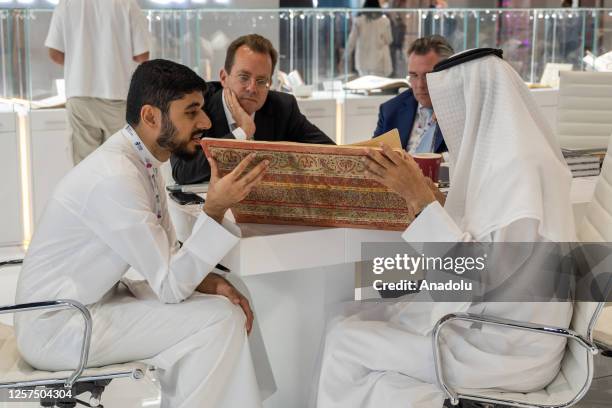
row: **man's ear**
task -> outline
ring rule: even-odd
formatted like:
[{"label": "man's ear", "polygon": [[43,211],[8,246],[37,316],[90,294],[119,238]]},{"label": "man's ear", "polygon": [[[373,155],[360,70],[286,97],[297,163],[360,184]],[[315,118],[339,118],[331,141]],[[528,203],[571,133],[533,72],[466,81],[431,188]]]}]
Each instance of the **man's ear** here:
[{"label": "man's ear", "polygon": [[223,87],[225,88],[228,75],[228,74],[223,67],[219,72],[220,81]]},{"label": "man's ear", "polygon": [[151,105],[144,105],[141,109],[140,115],[141,117],[141,123],[145,126],[152,129],[159,129],[161,126],[161,113],[160,109],[155,107]]}]

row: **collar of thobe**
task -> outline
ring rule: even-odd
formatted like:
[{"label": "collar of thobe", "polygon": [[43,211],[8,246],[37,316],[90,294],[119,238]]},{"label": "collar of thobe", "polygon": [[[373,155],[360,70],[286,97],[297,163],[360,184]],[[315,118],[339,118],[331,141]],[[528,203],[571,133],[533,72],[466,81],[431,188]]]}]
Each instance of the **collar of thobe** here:
[{"label": "collar of thobe", "polygon": [[[222,92],[221,99],[223,108],[230,132],[233,132],[237,127],[236,122],[227,105],[225,100],[225,96],[223,92],[222,90]],[[254,118],[255,114],[254,112],[252,115],[251,113],[251,118]]]},{"label": "collar of thobe", "polygon": [[161,199],[158,182],[159,177],[159,168],[162,163],[152,155],[133,128],[128,123],[122,130],[123,133],[130,142],[138,155],[141,163],[147,172],[152,185],[153,191],[155,198],[155,212],[158,220],[162,218],[162,210]]}]

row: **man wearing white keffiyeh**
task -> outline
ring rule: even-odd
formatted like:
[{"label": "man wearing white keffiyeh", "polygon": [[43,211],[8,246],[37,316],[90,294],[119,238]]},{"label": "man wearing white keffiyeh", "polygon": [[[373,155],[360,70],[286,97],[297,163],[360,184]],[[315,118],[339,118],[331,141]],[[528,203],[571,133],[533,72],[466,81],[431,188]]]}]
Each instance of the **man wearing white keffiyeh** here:
[{"label": "man wearing white keffiyeh", "polygon": [[[384,147],[382,152],[372,151],[366,164],[372,177],[403,196],[414,213],[419,214],[402,236],[408,242],[524,242],[531,243],[576,241],[570,199],[570,176],[550,127],[544,119],[522,80],[509,65],[493,53],[470,60],[469,53],[454,56],[446,63],[427,76],[429,90],[440,127],[449,150],[451,187],[443,208],[437,200],[431,186],[410,156]],[[431,333],[438,319],[448,313],[467,312],[564,327],[568,327],[572,312],[571,303],[484,303],[404,302],[385,307],[378,322],[354,314],[331,328],[326,340],[318,389],[317,406],[321,408],[372,407],[434,408],[443,406],[444,394],[436,384]],[[442,350],[446,378],[452,386],[464,389],[491,388],[522,392],[543,388],[556,376],[565,347],[565,339],[502,328],[458,326],[448,326]],[[512,261],[509,266],[517,277],[524,260]]]}]

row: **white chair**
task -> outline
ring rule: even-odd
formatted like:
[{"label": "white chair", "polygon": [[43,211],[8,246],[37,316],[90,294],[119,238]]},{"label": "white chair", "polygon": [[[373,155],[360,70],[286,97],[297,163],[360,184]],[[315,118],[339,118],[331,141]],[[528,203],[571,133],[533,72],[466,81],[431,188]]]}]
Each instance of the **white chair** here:
[{"label": "white chair", "polygon": [[[528,322],[513,321],[487,316],[464,313],[449,314],[439,320],[434,330],[433,338],[437,380],[440,387],[450,400],[451,405],[456,405],[462,400],[509,406],[551,408],[570,407],[582,399],[589,389],[593,378],[593,356],[601,351],[609,351],[612,346],[612,308],[603,302],[575,302],[573,317],[569,329],[545,327]],[[555,379],[544,389],[528,393],[506,392],[494,390],[475,390],[453,389],[445,382],[443,366],[443,356],[440,349],[440,338],[442,327],[453,321],[466,321],[485,325],[488,324],[507,327],[513,329],[566,337],[568,341],[566,351],[562,361],[560,371]],[[581,242],[612,242],[612,138],[610,144],[601,174],[596,187],[593,200],[589,205],[584,219],[579,228],[578,237]],[[608,282],[607,290],[612,282]]]},{"label": "white chair", "polygon": [[[80,352],[80,362],[74,371],[51,372],[36,370],[23,360],[18,351],[13,327],[0,323],[0,389],[32,390],[32,394],[43,397],[39,399],[42,407],[55,407],[70,408],[79,403],[85,406],[101,407],[101,394],[112,379],[128,377],[137,380],[142,379],[149,368],[146,364],[139,362],[130,362],[102,367],[87,367],[87,360],[89,352],[92,323],[90,313],[84,305],[72,300],[56,300],[52,301],[22,304],[0,307],[0,314],[23,312],[44,309],[73,309],[82,315],[84,323],[83,328],[84,336]],[[78,395],[87,392],[91,394],[88,405],[77,399]],[[20,260],[0,262],[0,267],[20,263]]]},{"label": "white chair", "polygon": [[[593,198],[581,223],[578,232],[578,237],[581,242],[612,242],[612,226],[609,221],[612,216],[612,137],[610,137],[610,141],[600,176],[597,183]],[[593,337],[596,343],[603,345],[612,345],[612,303],[607,303],[601,312],[593,330]]]},{"label": "white chair", "polygon": [[612,72],[589,72],[561,71],[560,76],[560,84],[557,117],[557,135],[562,148],[575,149],[605,149],[608,143],[608,139],[612,131]]}]

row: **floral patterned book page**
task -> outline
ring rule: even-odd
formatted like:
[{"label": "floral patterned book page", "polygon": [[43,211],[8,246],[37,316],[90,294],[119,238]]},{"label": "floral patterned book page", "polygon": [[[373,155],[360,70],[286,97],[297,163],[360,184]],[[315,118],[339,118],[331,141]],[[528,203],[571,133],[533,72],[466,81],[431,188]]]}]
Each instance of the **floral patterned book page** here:
[{"label": "floral patterned book page", "polygon": [[414,217],[409,211],[405,202],[400,196],[365,175],[364,160],[367,151],[364,147],[305,144],[286,142],[267,142],[206,138],[200,142],[206,154],[215,158],[222,176],[232,171],[241,160],[253,151],[257,155],[251,167],[263,160],[269,160],[270,164],[262,182],[240,203],[231,209],[238,223],[288,224],[315,226],[362,228],[389,230],[404,230]]}]

